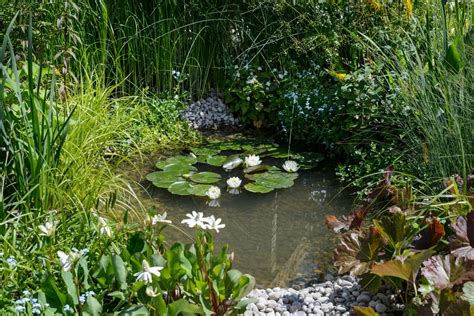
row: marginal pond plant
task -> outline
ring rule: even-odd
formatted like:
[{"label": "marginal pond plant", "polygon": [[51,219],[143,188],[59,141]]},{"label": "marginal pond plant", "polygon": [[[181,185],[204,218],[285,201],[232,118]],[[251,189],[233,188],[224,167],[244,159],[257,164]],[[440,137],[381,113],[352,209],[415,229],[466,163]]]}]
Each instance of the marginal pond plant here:
[{"label": "marginal pond plant", "polygon": [[[321,160],[321,156],[313,153],[306,153],[292,154],[274,144],[258,144],[247,141],[237,141],[233,142],[213,142],[204,147],[191,148],[189,154],[182,154],[159,160],[154,166],[160,170],[147,174],[146,179],[152,182],[155,187],[166,189],[172,194],[181,195],[207,196],[212,202],[218,199],[221,194],[221,189],[217,186],[221,183],[226,183],[228,192],[232,194],[239,194],[241,185],[245,190],[254,193],[267,193],[277,189],[289,188],[294,185],[294,181],[298,176],[297,171],[311,169]],[[198,166],[202,169],[213,168],[217,171],[224,171],[232,175],[224,180],[220,172],[198,170]],[[281,168],[277,165],[267,164],[265,160],[271,160],[280,164]],[[243,181],[247,182],[242,185]]]},{"label": "marginal pond plant", "polygon": [[[473,289],[474,279],[474,177],[470,176],[466,179],[456,176],[446,181],[446,186],[440,193],[432,195],[424,194],[413,185],[416,181],[402,174],[396,176],[390,168],[385,171],[383,180],[369,193],[363,205],[341,220],[331,216],[326,217],[326,224],[334,231],[341,232],[340,242],[335,251],[334,262],[340,273],[348,273],[362,278],[362,283],[366,289],[377,292],[380,286],[384,283],[401,290],[401,298],[406,304],[406,315],[472,315],[474,311]],[[363,315],[377,315],[368,307]]]}]

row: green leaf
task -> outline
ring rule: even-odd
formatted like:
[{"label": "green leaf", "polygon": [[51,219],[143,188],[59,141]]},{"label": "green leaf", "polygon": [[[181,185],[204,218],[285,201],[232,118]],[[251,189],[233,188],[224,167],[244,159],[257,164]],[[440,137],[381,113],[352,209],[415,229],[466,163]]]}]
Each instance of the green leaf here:
[{"label": "green leaf", "polygon": [[380,234],[388,240],[390,245],[395,249],[397,249],[400,243],[405,240],[406,233],[406,224],[405,215],[401,212],[396,212],[388,216],[384,216],[379,220],[374,220],[374,226],[379,230]]},{"label": "green leaf", "polygon": [[219,167],[223,165],[227,160],[227,157],[222,155],[218,155],[214,156],[208,156],[206,160],[206,163],[213,166]]},{"label": "green leaf", "polygon": [[111,297],[116,298],[120,300],[126,300],[125,294],[121,291],[116,291],[106,294]]},{"label": "green leaf", "polygon": [[178,163],[169,164],[165,166],[163,170],[167,172],[173,172],[177,174],[182,175],[189,173],[192,171],[197,171],[197,168],[189,164],[182,163],[176,162]]},{"label": "green leaf", "polygon": [[75,305],[79,304],[78,303],[78,297],[76,287],[74,283],[73,277],[72,273],[63,269],[62,268],[61,275],[63,280],[66,286],[67,292],[70,298]]},{"label": "green leaf", "polygon": [[84,312],[88,314],[88,315],[97,316],[101,315],[102,313],[102,306],[95,297],[91,296],[88,296],[84,308]]},{"label": "green leaf", "polygon": [[198,172],[200,173],[195,173],[191,175],[190,179],[193,181],[197,183],[201,183],[206,184],[218,182],[221,178],[220,174],[212,172]]},{"label": "green leaf", "polygon": [[248,191],[254,193],[268,193],[274,190],[274,188],[264,186],[260,184],[254,183],[249,183],[244,186],[244,188]]},{"label": "green leaf", "polygon": [[123,261],[121,257],[119,256],[113,255],[115,256],[112,256],[113,269],[114,267],[115,280],[119,283],[120,287],[120,289],[125,290],[127,289],[127,285],[126,278],[127,275],[125,266]]},{"label": "green leaf", "polygon": [[183,299],[180,299],[168,305],[171,315],[176,315],[187,314],[198,315],[203,313],[203,309],[198,306],[193,304],[190,304],[187,300]]},{"label": "green leaf", "polygon": [[127,249],[130,254],[140,253],[144,248],[145,244],[145,243],[140,232],[135,232],[129,239],[127,246]]},{"label": "green leaf", "polygon": [[208,191],[211,186],[212,185],[202,184],[197,184],[195,185],[191,185],[191,186],[188,191],[189,193],[189,194],[197,196],[206,196],[207,191]]},{"label": "green leaf", "polygon": [[197,148],[191,148],[191,151],[197,156],[203,156],[205,157],[212,156],[216,155],[220,153],[220,151],[219,149],[204,147],[202,147]]},{"label": "green leaf", "polygon": [[149,311],[148,310],[145,306],[137,305],[133,305],[124,309],[119,312],[116,312],[115,315],[120,316],[147,316],[149,315]]},{"label": "green leaf", "polygon": [[50,274],[45,274],[43,277],[41,284],[41,287],[44,293],[47,298],[49,303],[53,306],[58,307],[65,305],[67,300],[67,296],[61,292],[58,288],[54,279]]},{"label": "green leaf", "polygon": [[183,181],[179,181],[170,185],[168,189],[169,192],[176,195],[180,195],[183,196],[192,194],[189,191],[191,187],[191,185],[189,182]]},{"label": "green leaf", "polygon": [[371,273],[375,274],[382,277],[390,276],[400,278],[406,281],[410,282],[414,282],[416,276],[420,267],[424,260],[431,256],[434,252],[431,248],[408,256],[402,261],[398,259],[388,261],[372,266]]},{"label": "green leaf", "polygon": [[243,170],[244,173],[248,174],[257,173],[261,172],[268,171],[270,167],[266,165],[258,165],[256,166],[248,167]]}]

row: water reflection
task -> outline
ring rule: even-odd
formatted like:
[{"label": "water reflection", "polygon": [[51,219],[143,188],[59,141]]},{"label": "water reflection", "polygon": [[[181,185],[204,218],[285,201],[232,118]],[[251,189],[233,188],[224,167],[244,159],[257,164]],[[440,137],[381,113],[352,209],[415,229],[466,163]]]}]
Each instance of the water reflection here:
[{"label": "water reflection", "polygon": [[[335,242],[335,236],[328,231],[324,223],[324,216],[329,214],[338,215],[347,214],[351,201],[347,196],[340,196],[333,198],[340,190],[331,172],[317,171],[301,172],[293,187],[264,194],[253,194],[243,190],[238,195],[223,193],[218,201],[221,207],[212,207],[206,204],[206,199],[188,197],[174,196],[163,190],[150,188],[152,198],[143,202],[148,206],[155,206],[163,211],[168,211],[168,216],[177,224],[192,210],[203,212],[207,216],[212,214],[222,219],[226,226],[215,238],[219,247],[228,242],[231,251],[235,253],[235,267],[246,273],[254,275],[259,286],[287,286],[291,279],[314,275],[318,271],[326,271],[332,267],[332,252]],[[176,231],[167,231],[171,239],[184,239],[183,235]]]}]

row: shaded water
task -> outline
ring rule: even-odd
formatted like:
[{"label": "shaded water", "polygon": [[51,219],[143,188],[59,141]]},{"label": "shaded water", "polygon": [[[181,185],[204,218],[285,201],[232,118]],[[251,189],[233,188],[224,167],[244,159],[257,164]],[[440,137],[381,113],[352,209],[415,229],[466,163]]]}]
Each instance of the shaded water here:
[{"label": "shaded water", "polygon": [[[148,187],[150,196],[143,201],[146,206],[155,206],[161,211],[167,211],[170,219],[178,226],[189,233],[194,233],[179,222],[193,210],[203,212],[205,216],[214,215],[221,218],[226,227],[214,236],[218,247],[228,242],[230,250],[235,253],[234,267],[244,272],[255,276],[258,286],[262,287],[295,285],[291,280],[310,278],[318,274],[333,270],[332,257],[336,236],[327,229],[324,222],[325,215],[346,215],[351,208],[351,201],[347,195],[338,194],[340,190],[331,167],[330,171],[316,170],[300,172],[293,187],[264,194],[257,194],[244,191],[238,195],[232,195],[225,192],[225,187],[220,187],[223,193],[219,199],[219,207],[207,206],[205,198],[172,195],[163,189]],[[187,240],[178,230],[168,229],[166,233],[168,239]],[[222,173],[225,179],[235,174],[223,172],[221,168],[205,167],[199,165],[198,170],[206,169]]]}]

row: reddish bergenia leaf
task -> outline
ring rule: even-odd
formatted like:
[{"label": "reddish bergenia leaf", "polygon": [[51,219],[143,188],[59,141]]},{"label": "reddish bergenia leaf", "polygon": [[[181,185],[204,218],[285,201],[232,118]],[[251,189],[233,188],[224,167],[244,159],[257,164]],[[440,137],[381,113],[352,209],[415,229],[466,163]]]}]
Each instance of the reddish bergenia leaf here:
[{"label": "reddish bergenia leaf", "polygon": [[426,228],[424,228],[419,236],[419,238],[413,241],[413,247],[418,250],[431,248],[437,244],[441,238],[445,235],[445,231],[444,226],[440,223],[438,219],[433,217],[429,217],[425,219]]},{"label": "reddish bergenia leaf", "polygon": [[327,215],[325,218],[325,222],[327,227],[337,233],[338,233],[342,230],[346,230],[348,229],[348,225],[338,220],[336,216],[331,215]]},{"label": "reddish bergenia leaf", "polygon": [[468,214],[466,218],[461,216],[457,218],[456,223],[452,227],[456,236],[451,236],[450,240],[450,244],[451,252],[455,257],[461,258],[465,258],[469,260],[474,260],[474,211]]},{"label": "reddish bergenia leaf", "polygon": [[439,255],[430,258],[423,262],[423,266],[421,270],[422,275],[433,283],[435,287],[441,290],[451,288],[454,282],[466,271],[463,259],[455,257],[451,255],[447,255],[443,256]]},{"label": "reddish bergenia leaf", "polygon": [[384,246],[384,242],[379,233],[373,226],[370,230],[350,231],[342,235],[341,242],[337,247],[335,251],[334,261],[334,265],[339,268],[339,273],[341,274],[349,272],[352,275],[358,276],[368,272],[370,268],[379,258],[379,253]]}]

